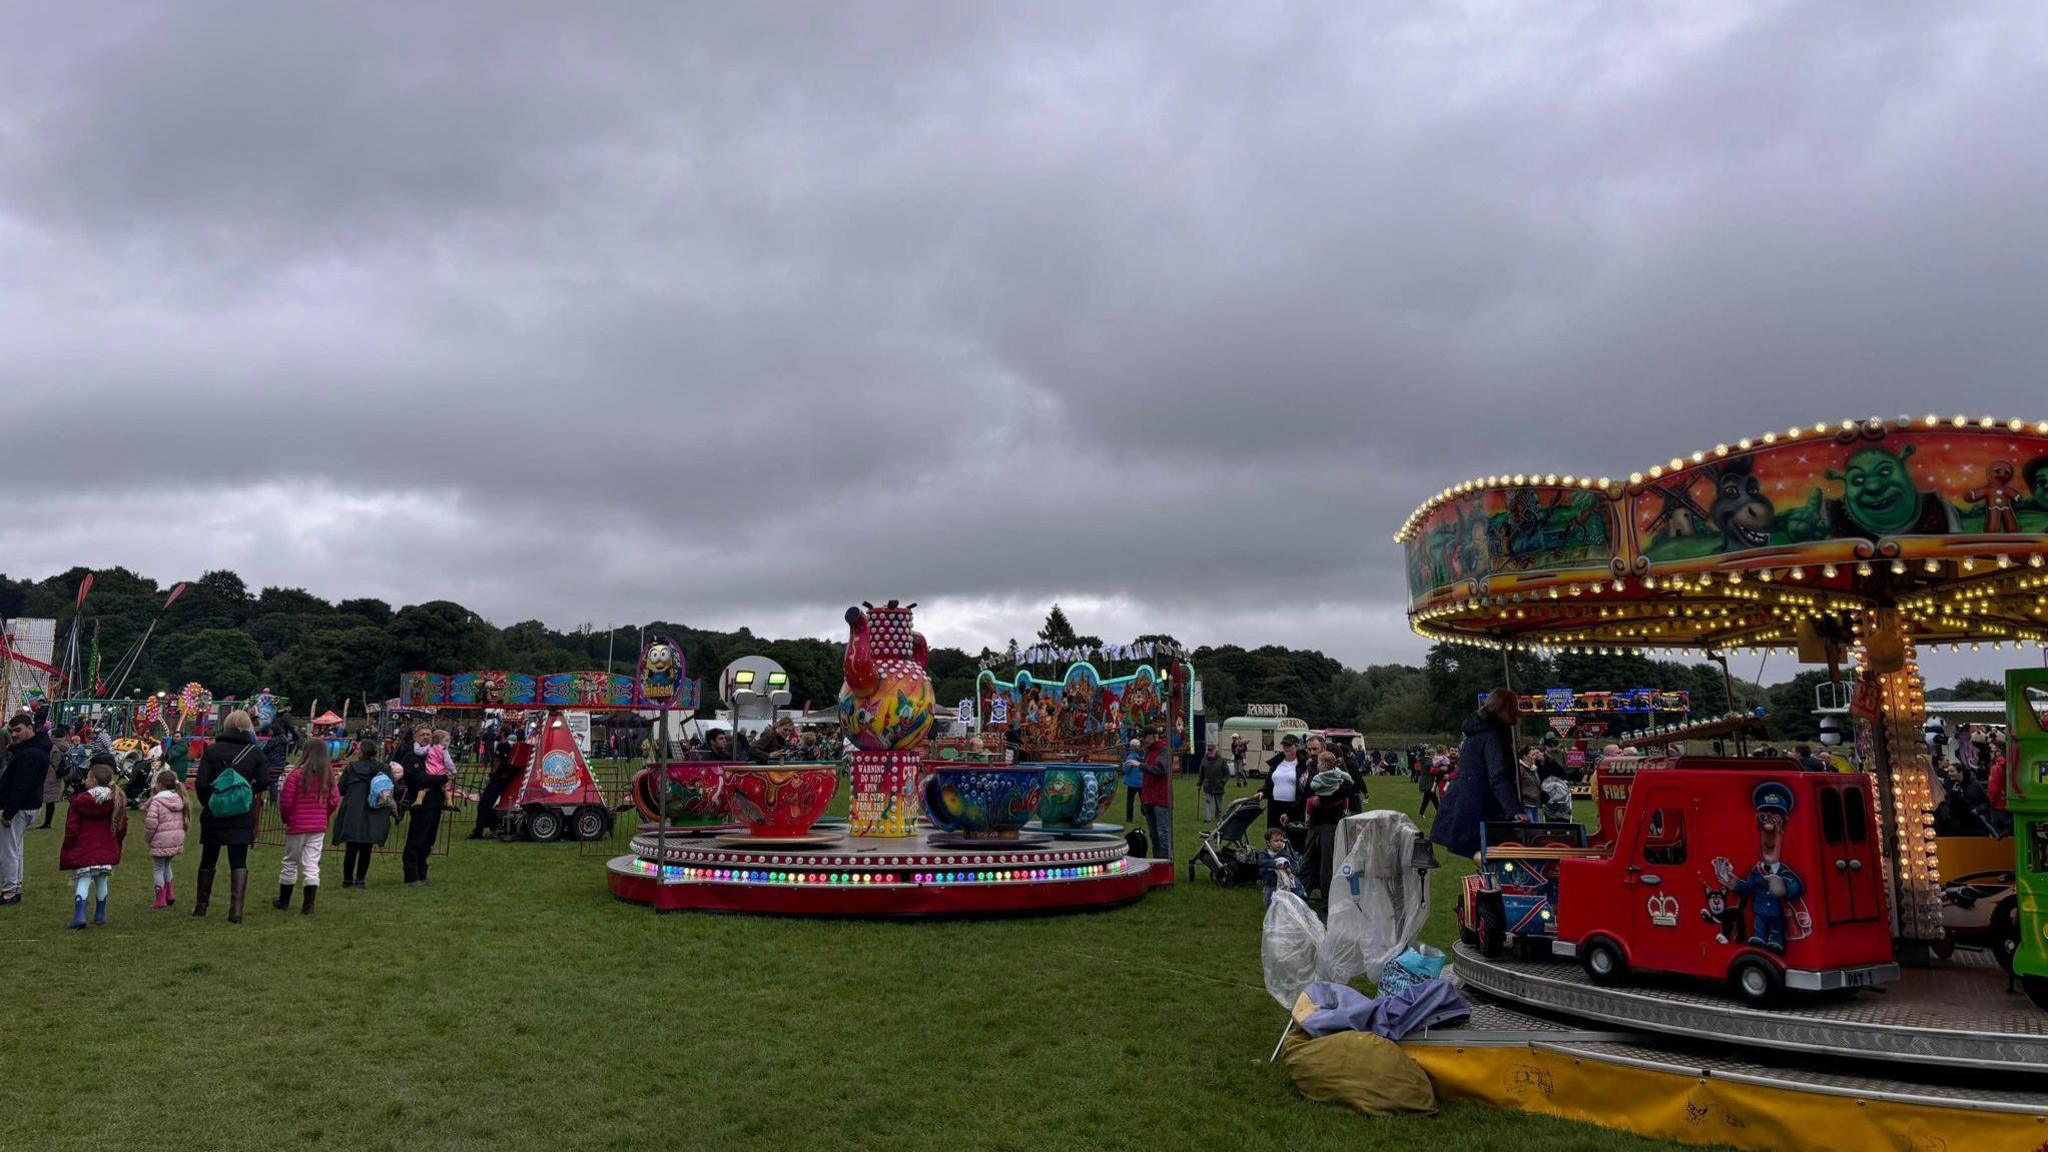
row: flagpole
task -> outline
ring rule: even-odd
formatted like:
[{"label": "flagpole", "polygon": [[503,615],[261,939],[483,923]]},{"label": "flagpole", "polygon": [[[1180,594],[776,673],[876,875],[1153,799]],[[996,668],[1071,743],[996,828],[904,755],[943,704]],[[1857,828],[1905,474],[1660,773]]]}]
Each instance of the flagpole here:
[{"label": "flagpole", "polygon": [[119,677],[111,696],[118,696],[120,688],[139,661],[143,649],[165,612],[186,589],[187,585],[181,582],[172,588],[164,603],[153,617],[145,632],[132,651],[128,659],[117,669]]}]

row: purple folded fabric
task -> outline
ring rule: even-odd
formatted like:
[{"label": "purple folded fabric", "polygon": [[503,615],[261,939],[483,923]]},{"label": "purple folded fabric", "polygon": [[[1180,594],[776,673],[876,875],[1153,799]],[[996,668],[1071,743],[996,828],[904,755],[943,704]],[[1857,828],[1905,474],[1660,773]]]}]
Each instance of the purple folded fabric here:
[{"label": "purple folded fabric", "polygon": [[1311,983],[1305,993],[1318,1010],[1310,1014],[1302,1027],[1313,1038],[1343,1031],[1367,1031],[1396,1042],[1418,1031],[1468,1019],[1471,1009],[1456,988],[1440,978],[1421,982],[1379,997],[1369,997],[1346,985],[1322,981]]}]

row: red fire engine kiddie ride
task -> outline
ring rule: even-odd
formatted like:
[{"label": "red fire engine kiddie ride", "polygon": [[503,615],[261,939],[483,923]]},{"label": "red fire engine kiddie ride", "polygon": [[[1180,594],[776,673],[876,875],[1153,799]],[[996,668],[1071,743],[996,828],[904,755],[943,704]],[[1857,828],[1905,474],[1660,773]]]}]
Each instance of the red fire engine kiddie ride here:
[{"label": "red fire engine kiddie ride", "polygon": [[1632,969],[1728,981],[1742,1000],[1768,1005],[1785,989],[1816,990],[1862,987],[1896,979],[1872,793],[1865,776],[1797,771],[1740,758],[1682,757],[1655,768],[1652,761],[1603,764],[1595,787],[1602,807],[1604,856],[1559,860],[1555,952],[1578,959],[1595,983],[1619,984]]}]

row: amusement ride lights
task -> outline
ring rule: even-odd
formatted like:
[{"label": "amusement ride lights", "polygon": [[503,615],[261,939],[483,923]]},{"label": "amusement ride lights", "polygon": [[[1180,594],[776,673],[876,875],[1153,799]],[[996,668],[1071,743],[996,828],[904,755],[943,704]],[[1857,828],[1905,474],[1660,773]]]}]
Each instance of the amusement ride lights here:
[{"label": "amusement ride lights", "polygon": [[[1991,517],[1974,469],[2033,458],[2024,473],[2039,502],[2048,490],[2038,463],[2048,457],[2048,421],[1929,416],[1813,424],[1675,457],[1619,481],[1529,472],[1476,479],[1444,490],[1417,508],[1394,537],[1409,548],[1413,630],[1428,639],[1487,648],[1621,655],[1660,650],[1734,651],[1790,647],[1803,639],[1835,644],[1853,636],[1856,668],[1870,664],[1864,642],[1882,637],[1894,668],[1864,674],[1875,695],[1875,722],[1859,725],[1884,771],[1878,791],[1900,936],[1924,941],[1939,936],[1939,871],[1933,859],[1929,765],[1918,731],[1926,713],[1916,645],[2048,645],[2048,535],[2019,532],[2011,520],[1999,531],[1962,531],[1957,510],[1981,503]],[[1742,538],[1720,518],[1709,524],[1692,486],[1739,476],[1769,514]],[[1902,485],[1888,501],[1847,508],[1857,466],[1888,465]],[[1758,472],[1775,466],[1779,492],[1810,485],[1812,506],[1800,509],[1760,495]],[[1650,550],[1651,545],[1719,531],[1720,546]],[[1927,493],[1904,463],[1922,449],[1913,467],[1935,470]],[[1691,525],[1658,522],[1676,507],[1692,511]],[[1493,490],[1507,490],[1494,504],[1471,498]],[[1454,514],[1431,520],[1439,508],[1460,501]],[[1926,523],[1937,510],[1947,515],[1947,528]],[[1655,520],[1650,514],[1652,496],[1667,501]],[[1769,456],[1761,468],[1743,455]]]}]

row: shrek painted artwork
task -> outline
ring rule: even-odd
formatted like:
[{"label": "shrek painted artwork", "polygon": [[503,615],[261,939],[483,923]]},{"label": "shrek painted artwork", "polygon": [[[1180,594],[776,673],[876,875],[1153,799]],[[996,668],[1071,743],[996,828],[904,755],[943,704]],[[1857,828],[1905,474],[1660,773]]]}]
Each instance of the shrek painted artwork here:
[{"label": "shrek painted artwork", "polygon": [[2019,463],[2002,456],[1995,438],[1959,437],[1952,440],[1920,438],[1852,444],[1792,444],[1695,466],[1645,486],[1636,502],[1639,538],[1650,561],[1673,561],[1834,539],[1871,539],[1963,533],[2048,531],[2048,458]]}]

